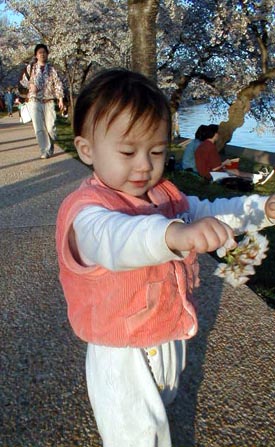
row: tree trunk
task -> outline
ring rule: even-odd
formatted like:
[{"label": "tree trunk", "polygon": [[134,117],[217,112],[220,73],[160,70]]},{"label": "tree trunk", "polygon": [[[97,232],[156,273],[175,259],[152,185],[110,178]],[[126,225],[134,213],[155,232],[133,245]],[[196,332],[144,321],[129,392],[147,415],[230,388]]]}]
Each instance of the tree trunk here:
[{"label": "tree trunk", "polygon": [[156,20],[159,7],[159,0],[128,0],[128,22],[132,37],[132,69],[141,73],[156,81],[157,76],[156,74],[157,70],[156,53]]},{"label": "tree trunk", "polygon": [[180,105],[183,92],[187,87],[192,78],[193,77],[189,76],[183,75],[177,82],[177,89],[172,93],[170,101],[170,105],[172,113],[175,113],[178,109]]},{"label": "tree trunk", "polygon": [[179,126],[178,118],[179,119],[177,111],[178,111],[180,105],[183,92],[187,87],[191,79],[191,76],[183,76],[178,80],[177,84],[177,88],[173,93],[171,96],[170,103],[171,112],[172,116],[172,138],[181,136],[180,135]]},{"label": "tree trunk", "polygon": [[74,105],[75,107],[74,101],[73,88],[71,84],[69,87],[69,100],[68,113],[71,125],[71,127],[73,127],[74,113]]},{"label": "tree trunk", "polygon": [[243,125],[246,113],[250,110],[250,102],[261,94],[261,92],[265,90],[267,82],[271,79],[275,79],[275,69],[271,69],[264,74],[259,77],[256,81],[252,81],[248,86],[243,89],[237,94],[237,98],[229,108],[228,115],[228,121],[224,121],[220,123],[219,128],[219,139],[217,145],[218,150],[220,150],[230,141],[235,130]]}]

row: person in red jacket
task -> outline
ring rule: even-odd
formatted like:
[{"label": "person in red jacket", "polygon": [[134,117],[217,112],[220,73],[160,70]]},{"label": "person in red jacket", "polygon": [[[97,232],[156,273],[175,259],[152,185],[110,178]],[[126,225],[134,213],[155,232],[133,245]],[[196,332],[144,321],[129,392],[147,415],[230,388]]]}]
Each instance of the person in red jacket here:
[{"label": "person in red jacket", "polygon": [[264,184],[269,180],[274,173],[274,169],[269,170],[266,166],[256,173],[245,172],[238,169],[232,169],[230,166],[230,160],[222,160],[216,146],[219,134],[218,135],[219,125],[211,124],[204,129],[204,139],[200,145],[197,148],[195,152],[195,161],[198,174],[208,180],[212,180],[213,175],[210,173],[219,172],[224,173],[224,177],[228,179],[227,177],[244,179],[253,184]]},{"label": "person in red jacket", "polygon": [[205,139],[198,147],[195,152],[195,156],[196,166],[199,175],[209,180],[212,178],[210,172],[214,170],[223,170],[221,158],[218,151],[216,147],[216,142],[218,138],[218,125],[213,124],[208,126],[205,132]]}]

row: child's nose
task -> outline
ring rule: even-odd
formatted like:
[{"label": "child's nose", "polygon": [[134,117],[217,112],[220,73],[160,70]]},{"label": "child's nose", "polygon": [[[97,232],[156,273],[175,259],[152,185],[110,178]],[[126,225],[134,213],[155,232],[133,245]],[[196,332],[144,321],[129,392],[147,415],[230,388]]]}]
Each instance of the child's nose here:
[{"label": "child's nose", "polygon": [[152,164],[151,159],[149,155],[144,155],[140,157],[139,158],[136,167],[137,170],[140,171],[150,171],[152,168]]}]

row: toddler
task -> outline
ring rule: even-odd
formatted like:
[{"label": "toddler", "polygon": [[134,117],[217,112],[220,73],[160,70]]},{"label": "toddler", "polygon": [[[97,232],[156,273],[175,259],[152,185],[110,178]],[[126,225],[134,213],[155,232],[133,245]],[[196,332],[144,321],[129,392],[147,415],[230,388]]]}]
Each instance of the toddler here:
[{"label": "toddler", "polygon": [[56,238],[61,282],[68,305],[68,316],[75,334],[87,343],[86,373],[89,396],[104,447],[171,447],[170,432],[165,407],[176,395],[180,374],[185,366],[186,341],[197,333],[197,318],[192,302],[192,289],[198,285],[197,253],[211,252],[222,246],[235,247],[234,234],[243,232],[251,225],[258,229],[273,225],[275,216],[275,195],[269,198],[256,195],[229,199],[218,199],[212,202],[184,195],[169,181],[162,178],[171,132],[171,120],[169,102],[157,86],[143,75],[122,69],[113,69],[98,73],[82,91],[77,99],[74,118],[75,143],[80,159],[85,163],[93,166],[93,174],[65,199],[58,213]]}]

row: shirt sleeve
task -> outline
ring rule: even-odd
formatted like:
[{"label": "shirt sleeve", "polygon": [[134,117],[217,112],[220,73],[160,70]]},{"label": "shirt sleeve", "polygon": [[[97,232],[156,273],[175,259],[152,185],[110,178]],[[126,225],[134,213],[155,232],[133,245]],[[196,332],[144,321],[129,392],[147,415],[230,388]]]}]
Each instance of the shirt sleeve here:
[{"label": "shirt sleeve", "polygon": [[266,217],[265,210],[265,204],[268,198],[267,196],[260,196],[256,194],[249,196],[236,197],[229,199],[223,198],[217,199],[212,202],[206,199],[200,201],[198,197],[192,196],[188,196],[189,206],[189,211],[181,216],[186,222],[191,222],[209,216],[213,216],[227,224],[233,229],[235,234],[238,235],[248,231],[260,230],[266,227],[274,225],[274,222]]},{"label": "shirt sleeve", "polygon": [[[19,82],[25,88],[29,88],[30,79],[31,69],[31,65],[29,64],[24,71],[22,77]],[[28,73],[28,77],[27,75]]]},{"label": "shirt sleeve", "polygon": [[182,257],[177,255],[169,249],[165,241],[165,234],[168,227],[171,223],[180,219],[168,219],[161,215],[139,216],[130,216],[126,214],[110,210],[95,205],[86,207],[80,211],[73,223],[73,227],[75,232],[75,237],[80,257],[85,265],[90,266],[97,264],[114,271],[128,270],[146,266],[160,264],[172,260],[182,260]]},{"label": "shirt sleeve", "polygon": [[58,99],[62,99],[64,95],[63,89],[63,85],[61,80],[60,79],[56,70],[54,67],[50,67],[52,68],[52,74],[54,86],[54,93],[56,98]]}]

